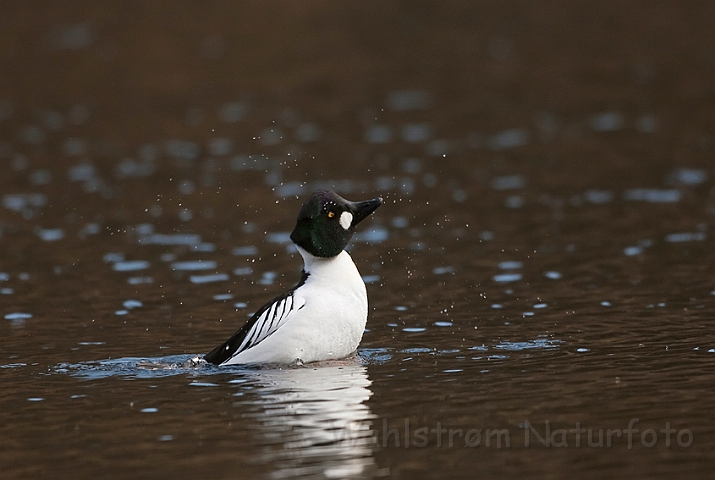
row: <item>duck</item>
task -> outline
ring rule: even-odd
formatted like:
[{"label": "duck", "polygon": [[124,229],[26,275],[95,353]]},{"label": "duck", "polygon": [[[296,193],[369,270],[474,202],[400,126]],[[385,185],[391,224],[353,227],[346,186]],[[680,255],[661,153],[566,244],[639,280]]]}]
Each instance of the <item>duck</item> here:
[{"label": "duck", "polygon": [[344,359],[354,353],[361,342],[368,316],[368,300],[365,284],[352,258],[345,249],[353,236],[357,225],[384,203],[382,197],[356,202],[349,201],[330,190],[316,190],[305,202],[299,212],[295,226],[290,236],[304,262],[300,280],[295,286],[259,308],[243,326],[225,342],[212,350],[203,357],[206,362],[216,365],[257,364],[302,364],[320,361]]}]

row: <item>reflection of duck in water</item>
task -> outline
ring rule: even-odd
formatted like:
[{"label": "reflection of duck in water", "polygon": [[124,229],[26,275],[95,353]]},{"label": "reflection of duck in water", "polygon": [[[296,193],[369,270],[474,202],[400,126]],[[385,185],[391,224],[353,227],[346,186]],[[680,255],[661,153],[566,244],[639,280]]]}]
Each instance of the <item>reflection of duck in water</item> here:
[{"label": "reflection of duck in water", "polygon": [[376,441],[372,427],[373,416],[366,402],[372,394],[366,366],[359,363],[357,359],[353,360],[320,362],[315,368],[304,367],[254,370],[245,374],[251,384],[261,386],[242,398],[250,405],[256,405],[252,413],[243,413],[242,417],[254,418],[260,423],[258,440],[266,447],[260,462],[273,465],[277,470],[270,476],[277,478],[311,477],[330,478],[370,478],[378,469],[373,455],[376,447]]},{"label": "reflection of duck in water", "polygon": [[355,231],[355,226],[383,203],[382,198],[358,202],[349,202],[331,191],[319,190],[312,194],[300,210],[295,228],[290,236],[304,260],[303,277],[295,287],[262,307],[230,339],[207,354],[204,360],[219,365],[250,363],[291,363],[297,360],[305,362],[343,358],[356,350],[362,337],[367,319],[367,296],[364,283],[349,254],[344,250]]}]

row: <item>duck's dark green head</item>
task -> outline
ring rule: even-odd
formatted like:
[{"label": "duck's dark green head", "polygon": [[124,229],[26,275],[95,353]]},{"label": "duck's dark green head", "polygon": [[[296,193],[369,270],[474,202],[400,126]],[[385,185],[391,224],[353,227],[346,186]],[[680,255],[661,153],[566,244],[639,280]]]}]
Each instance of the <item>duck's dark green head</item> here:
[{"label": "duck's dark green head", "polygon": [[347,245],[355,231],[355,226],[383,203],[383,199],[379,197],[374,199],[360,202],[349,202],[330,190],[318,190],[305,202],[299,213],[296,225],[290,237],[294,243],[316,257],[332,257],[338,255]]}]

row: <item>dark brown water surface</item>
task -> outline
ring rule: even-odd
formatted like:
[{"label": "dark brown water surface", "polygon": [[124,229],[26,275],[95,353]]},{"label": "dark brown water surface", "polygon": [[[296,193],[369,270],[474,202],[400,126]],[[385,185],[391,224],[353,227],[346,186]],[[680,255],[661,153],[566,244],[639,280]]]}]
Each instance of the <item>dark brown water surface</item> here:
[{"label": "dark brown water surface", "polygon": [[[381,3],[50,3],[4,2],[0,23],[0,465],[1,478],[493,478],[710,478],[715,467],[715,308],[714,247],[715,9],[708,3]],[[364,225],[349,248],[368,286],[371,318],[356,358],[292,368],[218,368],[189,362],[229,337],[257,308],[298,281],[301,263],[286,237],[306,196],[324,186],[356,201],[381,194],[387,201]]]}]

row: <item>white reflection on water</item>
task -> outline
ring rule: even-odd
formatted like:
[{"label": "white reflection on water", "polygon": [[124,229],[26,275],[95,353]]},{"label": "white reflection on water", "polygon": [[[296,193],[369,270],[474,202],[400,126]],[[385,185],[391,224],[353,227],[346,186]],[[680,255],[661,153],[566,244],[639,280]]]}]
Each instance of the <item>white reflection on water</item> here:
[{"label": "white reflection on water", "polygon": [[618,112],[604,112],[593,116],[591,119],[590,123],[593,130],[599,132],[613,132],[621,130],[623,127],[625,122],[622,114]]},{"label": "white reflection on water", "polygon": [[214,261],[202,260],[194,260],[188,261],[173,262],[171,266],[172,269],[178,271],[190,271],[211,270],[216,268],[218,264]]},{"label": "white reflection on water", "polygon": [[15,211],[21,211],[27,208],[38,208],[46,206],[48,202],[47,196],[43,194],[9,194],[3,196],[2,201],[3,207]]},{"label": "white reflection on water", "polygon": [[522,279],[522,275],[518,273],[508,273],[506,274],[499,274],[494,276],[493,279],[496,282],[500,283],[504,283],[518,281]]},{"label": "white reflection on water", "polygon": [[707,170],[686,168],[678,168],[665,179],[668,184],[682,184],[692,186],[696,186],[705,182],[708,178]]},{"label": "white reflection on water", "polygon": [[511,129],[505,130],[489,138],[487,145],[490,149],[495,151],[522,146],[528,144],[530,140],[528,130],[520,128]]},{"label": "white reflection on water", "polygon": [[113,264],[113,270],[122,272],[129,271],[134,271],[147,269],[150,265],[148,261],[142,260],[135,260],[131,261],[119,261]]},{"label": "white reflection on water", "polygon": [[624,197],[626,200],[639,201],[643,201],[651,203],[676,203],[680,201],[681,197],[681,192],[676,189],[655,189],[638,188],[634,189],[629,189],[624,192]]},{"label": "white reflection on water", "polygon": [[215,273],[217,274],[197,275],[190,275],[190,282],[196,284],[200,284],[218,282],[226,281],[230,278],[228,274],[222,273]]},{"label": "white reflection on water", "polygon": [[64,230],[60,228],[48,229],[38,228],[36,231],[37,235],[44,241],[50,242],[57,241],[63,239],[65,235]]},{"label": "white reflection on water", "polygon": [[373,454],[375,443],[372,428],[373,413],[365,403],[372,395],[366,367],[354,360],[327,362],[314,367],[261,370],[251,372],[247,375],[252,383],[260,388],[260,397],[249,402],[259,407],[255,412],[245,415],[258,420],[260,441],[265,447],[261,461],[274,465],[277,469],[271,474],[272,478],[310,477],[343,478],[358,478],[369,477],[377,469]]},{"label": "white reflection on water", "polygon": [[[322,478],[372,478],[378,470],[373,454],[376,444],[372,423],[374,416],[366,402],[372,395],[366,366],[362,362],[385,362],[390,356],[383,349],[363,350],[359,357],[344,360],[314,363],[307,366],[276,368],[256,368],[240,366],[214,367],[190,355],[179,355],[156,358],[129,357],[73,364],[61,364],[52,369],[57,374],[67,374],[87,380],[98,380],[112,377],[130,379],[155,379],[174,376],[186,376],[190,378],[189,387],[219,387],[225,385],[224,376],[231,373],[234,379],[227,383],[236,386],[234,406],[242,411],[242,417],[256,419],[256,443],[263,452],[258,461],[274,468],[271,478],[315,477]],[[156,413],[161,411],[153,408],[144,412]]]},{"label": "white reflection on water", "polygon": [[164,234],[155,233],[137,239],[139,244],[152,245],[196,245],[201,243],[201,236],[196,234]]}]

